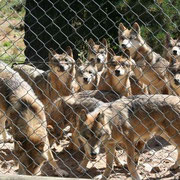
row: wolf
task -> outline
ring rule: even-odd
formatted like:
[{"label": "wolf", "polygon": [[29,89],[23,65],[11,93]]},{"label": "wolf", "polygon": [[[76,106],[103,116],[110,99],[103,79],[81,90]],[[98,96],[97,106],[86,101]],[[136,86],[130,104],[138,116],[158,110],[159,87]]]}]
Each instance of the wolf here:
[{"label": "wolf", "polygon": [[103,72],[106,66],[107,60],[108,48],[108,44],[106,39],[104,37],[102,40],[100,43],[101,44],[95,44],[94,40],[91,37],[88,42],[88,46],[89,46],[87,55],[87,59],[88,61],[95,60],[97,66],[98,72]]},{"label": "wolf", "polygon": [[49,127],[50,133],[48,134],[49,136],[50,145],[52,146],[53,143],[59,143],[59,141],[63,136],[63,129],[65,129],[65,127],[69,125],[71,127],[72,139],[72,140],[68,148],[68,149],[77,150],[79,146],[79,142],[77,136],[77,132],[74,132],[76,128],[76,115],[78,115],[78,112],[85,108],[89,111],[91,111],[96,107],[103,102],[111,102],[117,100],[120,96],[115,93],[109,91],[89,90],[84,90],[86,91],[79,92],[72,95],[67,96],[60,98],[59,98],[55,101],[53,106],[51,106],[50,114],[51,115],[47,117],[47,122]]},{"label": "wolf", "polygon": [[106,90],[112,91],[112,90],[118,94],[126,96],[128,96],[132,95],[131,87],[129,78],[131,73],[131,69],[133,65],[133,61],[129,55],[129,53],[128,49],[123,55],[119,56],[115,55],[114,51],[111,49],[109,49],[108,52],[107,61],[108,63],[106,71],[101,77],[98,87],[99,90]]},{"label": "wolf", "polygon": [[81,63],[77,63],[80,65],[78,66],[76,66],[76,73],[75,78],[79,87],[76,91],[77,92],[85,90],[93,90],[97,89],[98,81],[98,72],[96,64],[94,60],[92,60],[88,62],[84,62],[84,64],[81,60]]},{"label": "wolf", "polygon": [[[46,71],[36,76],[34,80],[30,82],[28,80],[28,84],[29,83],[40,100],[44,105],[45,109],[48,113],[49,106],[60,96],[64,96],[72,94],[73,89],[72,84],[73,81],[75,77],[75,61],[73,58],[73,54],[72,49],[68,46],[66,50],[66,53],[60,54],[56,53],[55,51],[51,49],[49,55],[49,61],[50,71]],[[23,68],[18,70],[18,71],[22,76],[24,79],[27,75],[26,73],[25,71],[24,73]]]},{"label": "wolf", "polygon": [[169,33],[166,34],[166,38],[165,47],[163,53],[163,57],[169,61],[170,62],[173,60],[171,59],[175,59],[180,62],[180,37],[176,39],[173,39],[170,35]]},{"label": "wolf", "polygon": [[180,61],[177,60],[179,59],[173,59],[168,67],[167,74],[167,75],[169,82],[170,85],[169,92],[174,95],[180,96]]},{"label": "wolf", "polygon": [[17,72],[10,68],[6,63],[0,62],[0,102],[1,100],[0,109],[1,124],[4,129],[4,122],[1,121],[7,119],[12,129],[12,134],[14,141],[14,156],[19,164],[19,168],[18,173],[28,175],[35,175],[40,173],[40,169],[44,162],[47,160],[60,176],[68,175],[66,171],[60,169],[57,164],[50,149],[49,145],[49,141],[47,137],[47,126],[45,114],[43,105],[37,97],[32,89],[20,76]]},{"label": "wolf", "polygon": [[44,71],[37,68],[33,66],[26,64],[13,64],[12,68],[19,73],[22,78],[27,82],[29,83],[27,84],[32,84],[36,77],[39,76],[44,73]]},{"label": "wolf", "polygon": [[[154,135],[158,135],[162,137],[177,148],[178,152],[176,163],[169,169],[173,170],[179,168],[180,164],[180,133],[179,135],[180,127],[180,99],[178,96],[166,95],[162,95],[158,94],[156,95],[141,95],[133,96],[129,98],[124,98],[116,101],[112,103],[108,103],[98,107],[92,112],[88,113],[84,110],[82,110],[79,116],[79,125],[77,130],[79,131],[79,138],[84,145],[85,150],[85,154],[83,160],[77,170],[81,172],[85,170],[89,160],[95,160],[97,155],[100,151],[100,145],[104,145],[106,152],[106,167],[105,172],[101,175],[94,178],[104,180],[108,178],[112,170],[113,160],[115,153],[115,148],[117,143],[124,144],[127,155],[127,162],[128,168],[131,174],[132,179],[138,180],[142,179],[136,170],[136,165],[138,162],[139,156],[139,152],[143,149],[144,145],[143,143],[138,143],[139,140],[144,143]],[[135,149],[137,150],[135,154]]]},{"label": "wolf", "polygon": [[155,53],[152,49],[145,41],[142,37],[140,33],[140,27],[138,23],[134,23],[134,24],[130,30],[125,27],[121,22],[119,25],[119,31],[118,35],[119,43],[123,51],[128,49],[130,51],[130,55],[132,59],[136,61],[136,66],[133,70],[137,79],[142,83],[147,85],[151,94],[158,94],[156,93],[168,94],[168,82],[166,76],[166,70],[169,65],[169,63],[166,59],[162,58],[159,54]]}]

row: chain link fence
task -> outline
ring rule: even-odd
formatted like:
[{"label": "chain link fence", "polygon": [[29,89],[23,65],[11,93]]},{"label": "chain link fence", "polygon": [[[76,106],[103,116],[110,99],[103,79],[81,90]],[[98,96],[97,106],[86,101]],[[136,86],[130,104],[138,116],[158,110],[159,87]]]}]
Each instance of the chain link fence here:
[{"label": "chain link fence", "polygon": [[152,1],[140,0],[136,1],[130,0],[117,0],[113,1],[105,0],[96,1],[62,0],[34,0],[30,1],[20,0],[0,0],[0,120],[1,126],[0,172],[3,178],[10,178],[17,175],[37,175],[67,177],[75,178],[102,179],[179,179],[180,151],[180,89],[180,82],[179,67],[180,57],[179,16],[180,2],[175,0],[156,0]]}]

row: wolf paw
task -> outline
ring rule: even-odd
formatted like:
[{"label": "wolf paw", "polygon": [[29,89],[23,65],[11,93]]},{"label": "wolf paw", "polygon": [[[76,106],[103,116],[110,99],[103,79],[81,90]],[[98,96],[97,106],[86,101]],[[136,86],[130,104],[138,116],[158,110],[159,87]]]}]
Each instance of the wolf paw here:
[{"label": "wolf paw", "polygon": [[57,171],[56,169],[55,175],[56,175],[60,177],[68,177],[69,175],[69,173],[64,170],[60,169],[58,169]]}]

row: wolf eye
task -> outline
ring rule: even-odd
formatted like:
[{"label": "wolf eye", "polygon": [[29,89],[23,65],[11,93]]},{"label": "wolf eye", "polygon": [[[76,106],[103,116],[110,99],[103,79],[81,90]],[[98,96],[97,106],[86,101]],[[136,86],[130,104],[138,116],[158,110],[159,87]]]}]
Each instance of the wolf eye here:
[{"label": "wolf eye", "polygon": [[67,58],[66,60],[65,58],[65,62],[68,62]]},{"label": "wolf eye", "polygon": [[123,36],[121,36],[120,39],[123,40],[126,38]]},{"label": "wolf eye", "polygon": [[174,46],[171,44],[169,44],[169,48],[172,48]]},{"label": "wolf eye", "polygon": [[90,71],[88,72],[91,74],[94,72]]},{"label": "wolf eye", "polygon": [[112,61],[111,64],[112,66],[116,66],[116,62],[114,61]]}]

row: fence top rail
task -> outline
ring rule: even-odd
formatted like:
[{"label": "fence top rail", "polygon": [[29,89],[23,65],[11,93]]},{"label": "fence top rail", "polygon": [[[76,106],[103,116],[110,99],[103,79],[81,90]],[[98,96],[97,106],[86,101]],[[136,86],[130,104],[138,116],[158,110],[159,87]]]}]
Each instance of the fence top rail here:
[{"label": "fence top rail", "polygon": [[[77,178],[72,178],[58,177],[54,177],[50,176],[52,177],[48,176],[49,177],[41,176],[35,176],[19,175],[6,175],[8,174],[4,175],[0,174],[0,180],[33,180],[31,179],[36,180],[77,180]],[[83,180],[87,180],[89,179],[79,178],[78,179]]]}]

